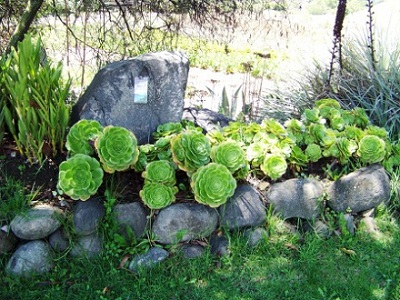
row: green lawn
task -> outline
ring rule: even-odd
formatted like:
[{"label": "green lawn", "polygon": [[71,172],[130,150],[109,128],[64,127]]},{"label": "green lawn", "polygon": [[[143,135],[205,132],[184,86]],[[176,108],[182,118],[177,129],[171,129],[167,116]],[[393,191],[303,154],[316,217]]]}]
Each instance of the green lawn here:
[{"label": "green lawn", "polygon": [[[97,259],[73,259],[67,256],[60,256],[53,271],[48,274],[27,279],[21,278],[11,278],[2,273],[0,287],[0,299],[187,299],[368,299],[400,299],[399,265],[400,259],[400,230],[397,222],[386,212],[377,219],[381,234],[378,239],[359,230],[355,237],[343,238],[335,236],[325,241],[313,233],[300,235],[288,232],[283,225],[282,221],[273,216],[268,218],[269,238],[254,248],[247,247],[241,233],[232,233],[230,237],[231,243],[231,255],[220,258],[212,256],[208,251],[201,258],[189,260],[181,257],[178,252],[171,250],[171,257],[159,265],[136,274],[126,270],[117,268],[120,259],[106,253]],[[1,260],[2,270],[8,257],[2,256]]]}]

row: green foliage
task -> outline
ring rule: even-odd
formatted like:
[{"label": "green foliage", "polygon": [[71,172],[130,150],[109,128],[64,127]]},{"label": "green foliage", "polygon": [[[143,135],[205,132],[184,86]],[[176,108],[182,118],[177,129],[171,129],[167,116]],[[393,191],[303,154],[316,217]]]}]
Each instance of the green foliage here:
[{"label": "green foliage", "polygon": [[191,187],[193,191],[195,199],[198,202],[213,207],[217,207],[225,203],[234,193],[237,185],[236,181],[229,170],[223,165],[216,163],[209,163],[209,164],[201,167],[191,176]]},{"label": "green foliage", "polygon": [[211,148],[210,143],[206,136],[200,132],[191,130],[187,130],[171,138],[171,147],[173,160],[178,166],[182,170],[190,174],[196,171],[200,167],[209,163],[210,159],[209,155],[210,155]]},{"label": "green foliage", "polygon": [[95,147],[99,156],[104,171],[108,173],[113,173],[116,171],[123,171],[132,167],[138,159],[139,151],[137,144],[137,140],[134,134],[130,131],[122,127],[109,125],[111,126],[104,127],[103,134],[98,137],[95,142]]},{"label": "green foliage", "polygon": [[98,122],[94,120],[89,120],[83,119],[74,124],[71,128],[67,136],[66,147],[70,154],[72,155],[80,153],[81,154],[92,155],[94,152],[94,147],[89,143],[92,142],[102,133],[103,129],[102,125]]},{"label": "green foliage", "polygon": [[308,158],[309,161],[313,162],[317,162],[322,156],[322,151],[320,146],[316,144],[313,143],[308,145],[307,146],[305,150],[305,154]]},{"label": "green foliage", "polygon": [[103,174],[104,174],[99,162],[96,159],[84,154],[77,154],[61,163],[59,167],[59,179],[57,187],[61,193],[64,193],[75,200],[87,200],[90,196],[95,195],[102,182]]},{"label": "green foliage", "polygon": [[[40,60],[41,41],[33,42],[30,35],[26,35],[25,39],[18,44],[18,49],[13,49],[10,55],[6,58],[2,57],[1,64],[0,84],[1,94],[0,117],[4,118],[8,130],[12,135],[21,153],[25,155],[33,163],[32,157],[42,163],[45,156],[52,156],[63,148],[66,130],[69,120],[70,107],[65,103],[69,93],[70,81],[62,82],[61,77],[62,67],[60,63],[54,68],[47,61],[41,67]],[[0,132],[4,125],[0,121]]]},{"label": "green foliage", "polygon": [[175,201],[175,195],[178,191],[177,187],[164,184],[156,182],[149,182],[144,184],[142,189],[139,193],[140,196],[145,205],[152,209],[160,209],[165,207],[169,205]]}]

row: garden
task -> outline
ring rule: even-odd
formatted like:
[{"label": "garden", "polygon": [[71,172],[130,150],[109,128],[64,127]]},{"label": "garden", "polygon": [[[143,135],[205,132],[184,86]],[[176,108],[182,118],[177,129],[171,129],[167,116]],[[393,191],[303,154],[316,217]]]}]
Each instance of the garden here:
[{"label": "garden", "polygon": [[[398,111],[400,90],[399,71],[399,49],[378,49],[371,24],[366,39],[367,46],[342,43],[340,36],[335,35],[330,65],[324,67],[317,65],[313,72],[302,78],[297,88],[264,92],[255,102],[239,89],[231,99],[224,91],[219,103],[219,117],[230,120],[226,126],[215,125],[210,131],[189,120],[159,124],[149,143],[140,144],[132,130],[119,126],[104,126],[96,120],[82,119],[72,124],[70,116],[75,100],[76,78],[65,77],[62,64],[53,62],[43,54],[43,40],[31,31],[0,60],[0,224],[1,228],[0,299],[155,299],[365,299],[400,299],[399,247],[400,243],[400,152]],[[41,269],[24,269],[19,273],[14,267],[23,263],[13,255],[22,247],[36,242],[46,254],[46,266]],[[52,209],[51,215],[41,227],[57,225],[48,233],[35,238],[36,228],[22,234],[16,220],[30,223],[42,206]],[[225,216],[234,201],[243,202],[245,207],[260,207],[261,217],[252,223],[238,224],[247,216]],[[255,69],[244,69],[228,60],[226,73],[244,72],[257,79],[274,69],[263,70],[264,63],[254,61]],[[135,219],[143,219],[142,225],[122,228],[117,209],[122,215],[130,204],[135,204]],[[77,224],[78,211],[91,203],[101,211],[94,221],[86,216]],[[97,240],[90,240],[97,248],[81,244],[80,233],[94,224]],[[170,214],[171,232],[161,233],[165,228],[160,217],[178,206],[183,209]],[[188,51],[191,64],[199,62],[205,53]],[[64,238],[54,244],[52,234],[60,229]],[[365,14],[372,19],[374,6],[370,0]],[[203,223],[182,228],[185,219]],[[211,49],[227,50],[215,44],[204,42]],[[30,247],[27,257],[42,255]],[[252,53],[242,49],[236,60]],[[254,195],[255,202],[247,202],[247,193]],[[285,207],[284,202],[293,196],[293,201]],[[338,8],[336,18],[336,26],[341,12]],[[295,188],[289,187],[288,182],[295,182]],[[151,257],[157,252],[165,257]]]}]

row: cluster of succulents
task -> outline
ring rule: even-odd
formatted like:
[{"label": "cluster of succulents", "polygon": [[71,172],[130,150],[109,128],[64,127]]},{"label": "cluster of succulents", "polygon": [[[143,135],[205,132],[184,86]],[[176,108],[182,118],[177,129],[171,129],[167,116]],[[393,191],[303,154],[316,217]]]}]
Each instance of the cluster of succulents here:
[{"label": "cluster of succulents", "polygon": [[160,209],[165,207],[169,205],[175,201],[175,194],[180,190],[175,186],[176,182],[176,178],[175,169],[171,162],[167,160],[160,160],[158,161],[153,161],[147,164],[145,171],[142,172],[142,176],[144,179],[144,185],[139,193],[140,197],[145,204],[147,206],[152,209]]},{"label": "cluster of succulents", "polygon": [[[84,200],[96,192],[101,183],[104,171],[110,173],[132,169],[142,174],[144,181],[140,194],[142,200],[150,209],[160,209],[173,203],[178,190],[176,172],[186,172],[195,201],[213,207],[217,207],[225,203],[234,193],[238,180],[246,179],[249,174],[277,181],[287,174],[289,169],[300,171],[320,162],[327,164],[334,162],[348,167],[349,172],[359,167],[380,162],[388,171],[400,165],[400,143],[392,143],[385,129],[372,125],[363,109],[358,108],[350,110],[342,109],[339,103],[332,99],[323,99],[316,102],[314,108],[305,110],[301,119],[290,119],[282,124],[274,119],[266,119],[259,123],[232,122],[226,127],[203,134],[202,129],[187,121],[161,124],[153,134],[155,143],[138,146],[134,134],[125,128],[110,126],[104,128],[96,121],[82,120],[72,127],[68,136],[66,145],[71,157],[60,166],[59,189],[72,198]],[[99,161],[92,157],[93,153],[98,155]]]},{"label": "cluster of succulents", "polygon": [[[92,120],[80,120],[71,127],[67,137],[66,147],[69,152],[69,158],[60,165],[58,185],[58,190],[76,200],[86,200],[96,193],[102,182],[103,176],[103,172],[112,173],[116,171],[123,171],[132,168],[138,159],[139,151],[135,135],[130,131],[122,127],[116,126],[108,126],[103,128],[99,122]],[[97,153],[99,160],[92,156]]]}]

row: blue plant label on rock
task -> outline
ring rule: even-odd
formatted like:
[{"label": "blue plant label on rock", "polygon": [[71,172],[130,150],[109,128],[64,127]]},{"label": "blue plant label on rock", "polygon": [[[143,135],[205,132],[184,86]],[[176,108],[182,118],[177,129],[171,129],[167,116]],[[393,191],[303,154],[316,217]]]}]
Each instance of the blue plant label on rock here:
[{"label": "blue plant label on rock", "polygon": [[139,77],[134,77],[134,103],[143,104],[147,104],[148,100],[148,85],[149,77],[145,76],[137,76]]}]

